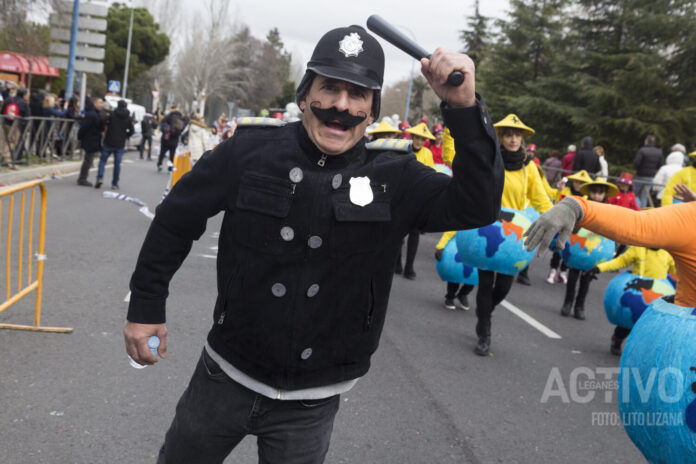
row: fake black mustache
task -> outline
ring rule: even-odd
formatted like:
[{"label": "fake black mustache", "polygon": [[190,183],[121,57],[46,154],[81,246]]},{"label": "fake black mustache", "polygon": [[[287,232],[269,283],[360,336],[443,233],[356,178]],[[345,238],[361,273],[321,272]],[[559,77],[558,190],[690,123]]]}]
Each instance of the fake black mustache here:
[{"label": "fake black mustache", "polygon": [[322,109],[319,102],[312,102],[310,105],[311,110],[316,117],[323,122],[336,121],[348,128],[356,126],[361,123],[367,118],[367,113],[360,111],[357,116],[352,115],[346,110],[339,112],[334,106],[326,109]]}]

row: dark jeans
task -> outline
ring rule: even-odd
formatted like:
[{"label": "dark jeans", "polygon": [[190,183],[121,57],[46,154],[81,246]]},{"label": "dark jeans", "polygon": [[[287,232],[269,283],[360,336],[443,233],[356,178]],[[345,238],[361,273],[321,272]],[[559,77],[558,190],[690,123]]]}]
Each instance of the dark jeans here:
[{"label": "dark jeans", "polygon": [[162,162],[165,157],[166,153],[169,152],[169,160],[173,163],[174,158],[176,149],[178,147],[175,145],[166,145],[162,144],[161,146],[160,153],[158,159],[157,166],[161,166]]},{"label": "dark jeans", "polygon": [[124,147],[117,148],[104,144],[102,150],[101,156],[98,168],[97,180],[100,181],[104,178],[105,166],[110,154],[114,154],[114,162],[112,182],[112,186],[119,186],[120,170],[121,162],[125,149]]},{"label": "dark jeans", "polygon": [[148,145],[147,156],[147,160],[151,159],[152,140],[152,136],[151,135],[149,136],[142,136],[141,141],[139,145],[139,151],[140,159],[143,159],[143,154],[145,146],[146,140]]},{"label": "dark jeans", "polygon": [[[410,273],[414,272],[414,265],[415,259],[417,252],[419,241],[420,232],[418,230],[414,230],[409,233],[407,242],[407,246],[406,259],[404,267],[404,273]],[[402,259],[402,255],[401,250],[403,247],[403,240],[402,240],[397,259],[397,263],[396,267],[399,268],[401,264]]]},{"label": "dark jeans", "polygon": [[490,321],[493,310],[508,294],[512,286],[514,276],[478,269],[479,281],[479,286],[476,297],[476,302],[477,306],[476,311],[477,319],[485,321]]},{"label": "dark jeans", "polygon": [[560,264],[561,271],[564,271],[568,269],[567,265],[561,260],[561,256],[559,252],[554,251],[551,259],[550,266],[550,267],[554,269],[558,269]]},{"label": "dark jeans", "polygon": [[619,340],[623,340],[628,337],[631,331],[631,329],[625,328],[620,326],[616,326],[614,332],[614,337]]},{"label": "dark jeans", "polygon": [[339,407],[339,395],[319,400],[274,400],[256,393],[231,380],[210,357],[204,349],[188,387],[177,404],[175,417],[167,433],[159,455],[158,464],[222,463],[226,457],[247,434],[257,436],[259,464],[317,464],[322,463],[328,450],[334,419]]},{"label": "dark jeans", "polygon": [[78,181],[86,181],[88,176],[89,170],[92,168],[95,155],[98,152],[85,152],[78,179]]},{"label": "dark jeans", "polygon": [[[570,269],[568,276],[568,281],[566,285],[565,303],[572,303],[575,298],[575,306],[578,307],[584,308],[585,299],[589,291],[589,287],[591,282],[594,278],[592,274],[588,272],[584,272],[576,269]],[[576,285],[579,280],[580,283],[577,289],[577,298],[575,297],[576,291]]]}]

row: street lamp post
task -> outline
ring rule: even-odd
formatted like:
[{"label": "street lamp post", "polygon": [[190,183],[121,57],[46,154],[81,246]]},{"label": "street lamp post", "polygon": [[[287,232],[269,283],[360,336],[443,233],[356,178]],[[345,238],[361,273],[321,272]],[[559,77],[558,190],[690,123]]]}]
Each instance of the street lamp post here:
[{"label": "street lamp post", "polygon": [[122,96],[124,99],[127,98],[127,92],[128,76],[130,56],[132,35],[134,10],[133,5],[131,8],[130,22],[128,38],[127,45],[127,50],[125,66],[124,78],[124,82]]}]

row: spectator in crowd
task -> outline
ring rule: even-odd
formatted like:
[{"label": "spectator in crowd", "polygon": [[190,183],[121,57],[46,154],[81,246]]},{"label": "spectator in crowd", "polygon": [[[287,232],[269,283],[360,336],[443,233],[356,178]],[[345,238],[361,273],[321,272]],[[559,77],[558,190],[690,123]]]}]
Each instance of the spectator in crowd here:
[{"label": "spectator in crowd", "polygon": [[674,146],[673,145],[671,153],[666,158],[666,163],[662,166],[659,169],[652,180],[653,185],[652,192],[659,201],[661,203],[666,185],[672,176],[682,169],[686,158],[684,153],[686,150],[684,146],[680,144],[678,144]]},{"label": "spectator in crowd", "polygon": [[432,152],[434,164],[445,164],[442,157],[443,139],[444,129],[442,125],[438,123],[433,126],[432,132],[435,137],[435,141],[432,142],[429,147],[430,151]]},{"label": "spectator in crowd", "polygon": [[[50,121],[46,127],[46,135],[53,138],[54,157],[58,158],[62,157],[63,133],[61,130],[61,122],[57,121]],[[58,104],[57,98],[55,94],[49,94],[44,97],[43,110],[43,117],[48,118],[65,118],[67,113],[67,109],[61,109]]]},{"label": "spectator in crowd", "polygon": [[661,149],[655,146],[655,137],[649,134],[644,141],[644,146],[639,149],[634,159],[634,166],[636,170],[636,176],[634,182],[638,204],[643,208],[647,206],[647,199],[650,188],[650,184],[659,169],[664,163],[664,157]]},{"label": "spectator in crowd", "polygon": [[173,106],[160,124],[161,136],[161,146],[157,164],[158,173],[162,168],[162,163],[168,151],[170,164],[168,170],[171,172],[176,149],[179,142],[179,138],[183,132],[186,122],[183,115],[177,108]]},{"label": "spectator in crowd", "polygon": [[194,113],[189,123],[188,136],[188,149],[191,155],[191,160],[196,163],[201,156],[202,156],[206,149],[207,145],[208,130],[206,125],[202,120],[198,113]]},{"label": "spectator in crowd", "polygon": [[120,166],[123,154],[125,150],[126,139],[130,137],[134,132],[133,122],[125,100],[119,100],[115,111],[110,114],[107,120],[107,130],[104,139],[95,188],[101,188],[106,163],[110,155],[114,153],[114,162],[112,184],[111,186],[112,190],[118,190],[119,186],[120,172]]},{"label": "spectator in crowd", "polygon": [[565,177],[571,174],[573,166],[574,158],[576,154],[576,145],[572,144],[568,146],[568,150],[566,154],[562,159],[562,163],[563,175]]},{"label": "spectator in crowd", "polygon": [[608,168],[608,164],[605,158],[605,151],[602,145],[598,145],[592,148],[598,155],[601,168],[598,177],[602,180],[606,181],[609,175]]},{"label": "spectator in crowd", "polygon": [[157,124],[151,114],[146,113],[141,123],[141,141],[139,145],[139,155],[140,159],[143,159],[143,155],[146,141],[148,145],[147,156],[147,161],[151,160],[152,139],[154,130],[155,130]]},{"label": "spectator in crowd", "polygon": [[14,85],[9,87],[7,95],[4,99],[1,113],[4,120],[3,129],[5,132],[3,135],[2,164],[13,167],[15,162],[21,160],[23,153],[23,149],[21,146],[16,155],[16,159],[12,160],[12,154],[27,123],[26,119],[21,119],[15,124],[16,118],[25,118],[31,115],[30,109],[25,99],[28,90],[22,88],[18,88]]},{"label": "spectator in crowd", "polygon": [[575,172],[582,170],[587,171],[594,178],[601,170],[601,165],[599,159],[599,155],[592,149],[593,143],[592,137],[586,135],[581,142],[581,149],[578,151],[573,160],[572,170]]},{"label": "spectator in crowd", "polygon": [[562,176],[561,172],[562,166],[562,161],[559,159],[560,155],[560,151],[553,149],[550,155],[544,162],[542,167],[543,167],[546,179],[551,186],[555,186]]},{"label": "spectator in crowd", "polygon": [[100,98],[91,99],[87,97],[85,103],[85,113],[83,121],[78,134],[78,138],[84,151],[84,156],[77,182],[78,185],[91,187],[92,183],[87,180],[89,171],[92,167],[95,155],[102,150],[102,134],[104,130],[104,117],[102,113],[103,105],[103,100]]}]

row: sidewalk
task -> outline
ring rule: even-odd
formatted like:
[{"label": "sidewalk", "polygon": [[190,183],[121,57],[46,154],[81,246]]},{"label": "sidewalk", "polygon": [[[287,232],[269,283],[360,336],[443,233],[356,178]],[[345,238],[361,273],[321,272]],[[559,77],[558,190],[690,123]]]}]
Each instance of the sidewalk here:
[{"label": "sidewalk", "polygon": [[4,169],[0,170],[0,188],[19,183],[45,178],[50,178],[54,176],[67,174],[79,171],[82,161],[62,161],[49,164],[34,165],[28,166],[17,166],[17,170],[8,170]]}]

